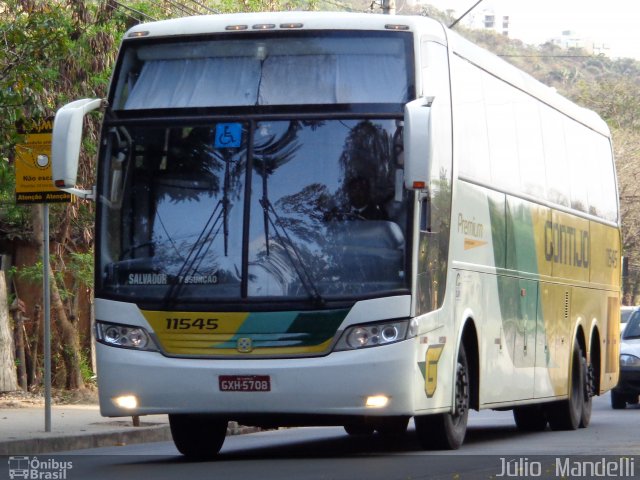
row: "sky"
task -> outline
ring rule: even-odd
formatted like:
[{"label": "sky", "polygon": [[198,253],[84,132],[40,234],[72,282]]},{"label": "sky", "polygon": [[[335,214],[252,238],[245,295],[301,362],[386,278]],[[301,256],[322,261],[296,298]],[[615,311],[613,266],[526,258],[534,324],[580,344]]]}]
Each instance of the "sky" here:
[{"label": "sky", "polygon": [[[480,14],[484,8],[493,7],[497,16],[510,15],[510,37],[519,39],[529,44],[538,45],[552,38],[560,37],[562,31],[570,30],[584,38],[588,38],[598,46],[606,46],[604,53],[613,58],[628,57],[640,60],[640,0],[485,0],[473,11]],[[423,0],[423,3],[430,4],[441,10],[454,9],[459,16],[475,4],[477,0]]]}]

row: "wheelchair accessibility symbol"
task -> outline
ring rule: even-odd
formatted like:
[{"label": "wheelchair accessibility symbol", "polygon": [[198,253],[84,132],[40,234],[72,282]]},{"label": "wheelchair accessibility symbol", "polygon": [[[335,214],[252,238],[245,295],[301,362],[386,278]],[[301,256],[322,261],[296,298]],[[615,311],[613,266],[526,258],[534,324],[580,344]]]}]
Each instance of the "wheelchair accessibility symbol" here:
[{"label": "wheelchair accessibility symbol", "polygon": [[236,148],[241,146],[242,136],[242,123],[221,123],[216,125],[215,142],[215,148]]}]

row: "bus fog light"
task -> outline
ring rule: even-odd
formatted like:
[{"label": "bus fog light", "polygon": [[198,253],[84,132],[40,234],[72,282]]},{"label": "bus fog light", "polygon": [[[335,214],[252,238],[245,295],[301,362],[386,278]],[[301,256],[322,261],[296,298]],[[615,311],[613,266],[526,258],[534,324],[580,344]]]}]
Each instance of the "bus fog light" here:
[{"label": "bus fog light", "polygon": [[383,408],[387,406],[389,401],[389,397],[382,395],[371,396],[367,397],[365,405],[369,408]]},{"label": "bus fog light", "polygon": [[138,408],[138,398],[134,395],[123,395],[116,397],[112,398],[113,403],[118,407],[123,409],[132,410]]}]

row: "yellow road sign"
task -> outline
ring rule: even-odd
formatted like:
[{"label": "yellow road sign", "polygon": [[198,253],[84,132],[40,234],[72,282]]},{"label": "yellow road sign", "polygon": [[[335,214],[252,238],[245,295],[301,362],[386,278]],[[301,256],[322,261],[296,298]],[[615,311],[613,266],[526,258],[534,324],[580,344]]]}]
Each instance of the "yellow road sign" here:
[{"label": "yellow road sign", "polygon": [[69,202],[72,196],[55,188],[52,182],[51,155],[52,125],[54,121],[50,119],[33,125],[26,134],[25,142],[16,146],[16,203],[50,203]]}]

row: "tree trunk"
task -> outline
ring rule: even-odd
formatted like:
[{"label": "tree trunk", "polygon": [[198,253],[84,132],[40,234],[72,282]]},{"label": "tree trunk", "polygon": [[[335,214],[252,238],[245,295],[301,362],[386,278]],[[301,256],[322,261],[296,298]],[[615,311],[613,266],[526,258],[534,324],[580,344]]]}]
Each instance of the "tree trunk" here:
[{"label": "tree trunk", "polygon": [[8,294],[4,272],[0,270],[0,392],[6,392],[18,390],[17,376],[15,367],[14,348],[12,334],[10,326],[10,320],[8,305]]},{"label": "tree trunk", "polygon": [[65,361],[67,377],[67,389],[74,390],[85,387],[81,372],[81,350],[78,331],[75,324],[68,317],[57,285],[54,279],[55,278],[51,266],[49,266],[49,272],[51,280],[51,307],[56,319],[61,334],[62,352]]},{"label": "tree trunk", "polygon": [[38,304],[36,304],[33,309],[32,317],[33,319],[32,336],[27,339],[27,381],[29,388],[39,384],[41,379],[40,378],[39,359],[38,355],[40,342],[43,336],[43,331],[41,317],[42,307]]},{"label": "tree trunk", "polygon": [[15,348],[15,352],[17,363],[17,378],[19,386],[22,390],[26,391],[28,387],[27,382],[26,356],[25,353],[25,341],[24,318],[22,313],[18,308],[14,312],[14,328]]}]

